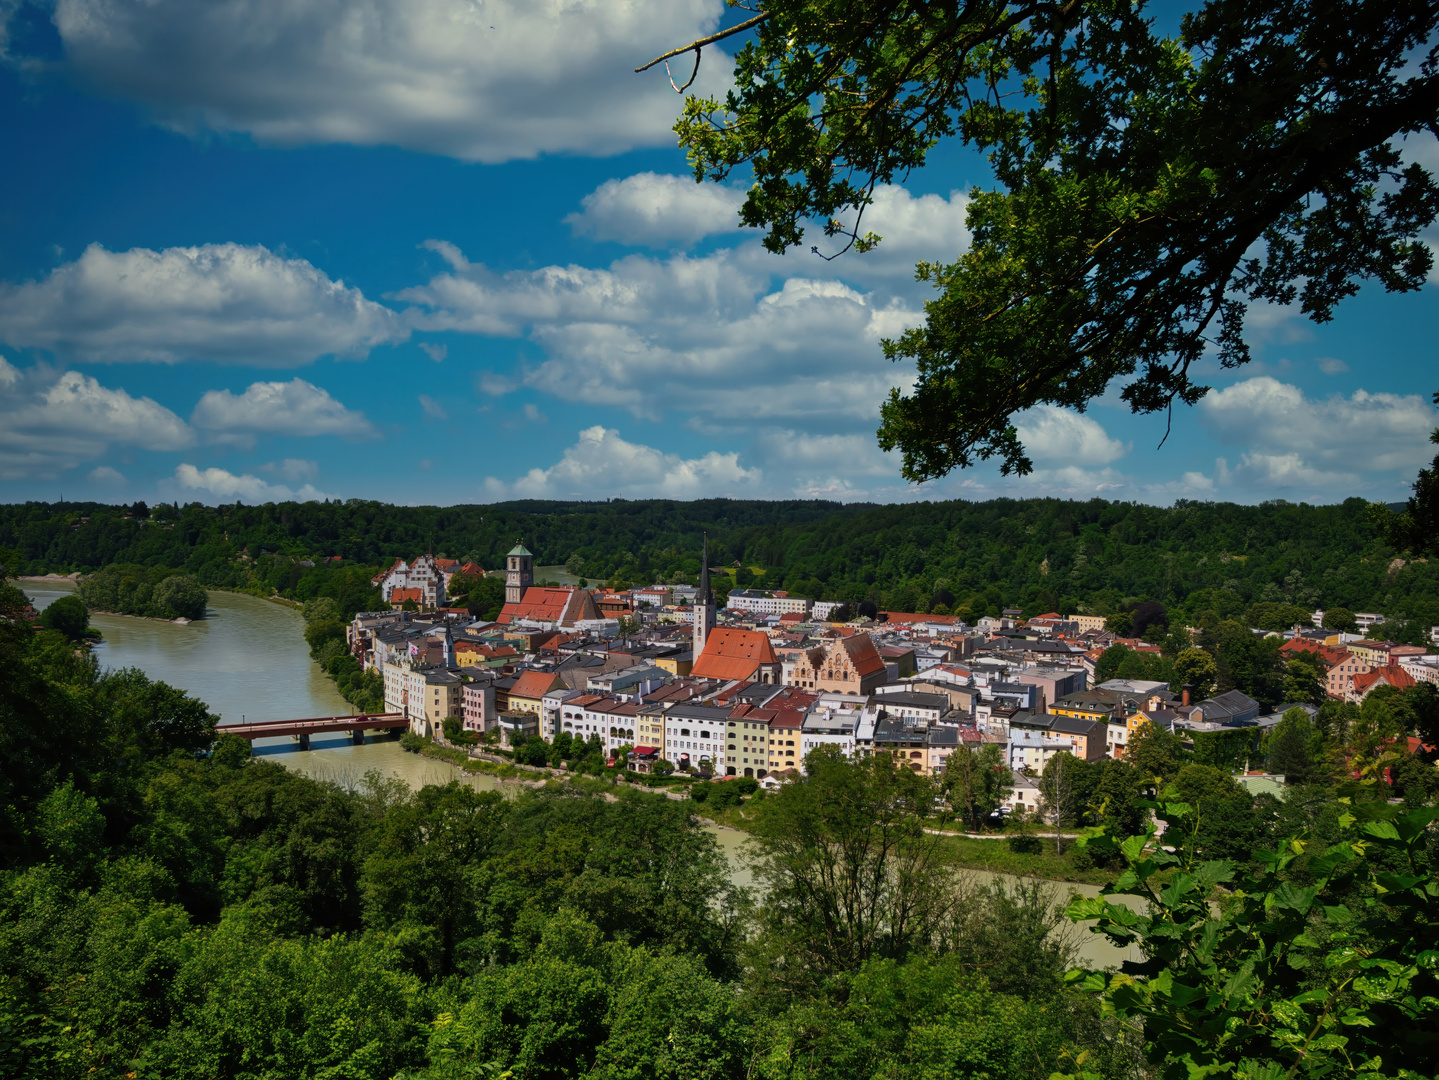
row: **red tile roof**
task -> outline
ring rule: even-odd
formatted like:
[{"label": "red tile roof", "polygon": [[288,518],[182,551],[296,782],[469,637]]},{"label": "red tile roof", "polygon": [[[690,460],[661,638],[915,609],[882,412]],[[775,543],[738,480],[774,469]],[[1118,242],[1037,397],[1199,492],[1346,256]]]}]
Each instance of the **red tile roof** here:
[{"label": "red tile roof", "polygon": [[857,673],[861,677],[883,671],[886,667],[869,634],[861,634],[839,640],[834,647],[846,650]]},{"label": "red tile roof", "polygon": [[1415,686],[1415,681],[1409,673],[1397,665],[1391,665],[1381,668],[1377,668],[1365,673],[1356,674],[1351,676],[1353,688],[1361,694],[1367,693],[1382,678],[1386,684],[1399,689],[1405,689]]},{"label": "red tile roof", "polygon": [[553,672],[525,671],[510,691],[510,698],[518,697],[534,700],[538,700],[545,693],[554,688],[558,678]]},{"label": "red tile roof", "polygon": [[791,709],[776,710],[774,716],[769,725],[772,729],[777,728],[801,728],[804,718],[804,712]]},{"label": "red tile roof", "polygon": [[886,616],[887,621],[891,623],[921,623],[952,624],[960,620],[955,616],[883,611],[882,615]]},{"label": "red tile roof", "polygon": [[506,625],[515,620],[524,619],[541,622],[572,622],[582,619],[594,619],[599,617],[592,599],[586,591],[570,588],[532,586],[526,589],[520,602],[504,605],[497,619],[499,623]]},{"label": "red tile roof", "polygon": [[417,587],[408,589],[404,588],[396,588],[391,591],[390,604],[401,604],[407,600],[411,600],[419,603],[423,601],[423,593],[421,589]]},{"label": "red tile roof", "polygon": [[690,674],[695,677],[721,679],[725,681],[754,678],[760,666],[777,664],[769,638],[762,632],[728,628],[717,628],[709,632],[701,655],[695,662]]},{"label": "red tile roof", "polygon": [[1291,655],[1298,652],[1310,652],[1317,653],[1324,662],[1331,667],[1349,658],[1352,654],[1343,648],[1324,645],[1306,639],[1296,638],[1284,643],[1280,648],[1280,653]]}]

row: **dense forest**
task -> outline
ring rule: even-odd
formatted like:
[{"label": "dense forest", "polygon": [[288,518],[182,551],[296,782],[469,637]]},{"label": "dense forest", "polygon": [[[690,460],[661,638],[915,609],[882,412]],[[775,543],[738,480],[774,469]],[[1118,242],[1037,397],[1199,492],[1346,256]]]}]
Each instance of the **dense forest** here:
[{"label": "dense forest", "polygon": [[[814,752],[808,781],[744,801],[757,892],[734,886],[718,847],[685,803],[616,787],[617,801],[568,783],[509,797],[455,783],[413,791],[373,774],[348,784],[320,782],[252,758],[243,739],[218,737],[206,705],[135,670],[104,672],[59,631],[32,629],[18,588],[0,587],[0,1076],[52,1079],[417,1080],[606,1078],[610,1080],[958,1080],[968,1078],[1126,1080],[1193,1075],[1401,1078],[1435,1074],[1439,1023],[1439,887],[1435,887],[1434,773],[1404,765],[1398,786],[1381,730],[1396,719],[1395,703],[1313,726],[1299,713],[1270,750],[1310,769],[1284,800],[1249,796],[1222,770],[1192,759],[1163,732],[1136,749],[1136,761],[1071,773],[1047,769],[1044,788],[1066,819],[1095,826],[1076,854],[1114,869],[1115,889],[1148,898],[1141,914],[1102,898],[1074,902],[1068,911],[1149,958],[1129,973],[1072,972],[1074,930],[1038,885],[982,885],[958,870],[923,818],[938,804],[981,812],[995,769],[951,769],[937,782],[873,757],[850,763],[829,749]],[[1171,826],[1160,848],[1145,823],[1148,804]]]},{"label": "dense forest", "polygon": [[922,503],[883,506],[821,502],[696,501],[522,502],[477,506],[401,507],[357,500],[256,506],[45,504],[0,505],[0,560],[17,573],[89,571],[114,563],[169,568],[193,576],[202,586],[275,591],[302,601],[329,595],[345,613],[374,602],[369,579],[380,564],[429,551],[495,569],[518,537],[535,553],[537,565],[561,564],[591,582],[695,581],[706,535],[713,565],[732,568],[722,584],[784,588],[825,599],[872,603],[891,610],[944,610],[976,616],[1014,605],[1031,614],[1049,610],[1107,615],[1149,600],[1196,624],[1204,611],[1254,624],[1317,606],[1376,612],[1416,627],[1439,624],[1439,563],[1391,549],[1376,533],[1363,499],[1333,505],[1178,503],[1168,509],[1133,503],[1046,500]]}]

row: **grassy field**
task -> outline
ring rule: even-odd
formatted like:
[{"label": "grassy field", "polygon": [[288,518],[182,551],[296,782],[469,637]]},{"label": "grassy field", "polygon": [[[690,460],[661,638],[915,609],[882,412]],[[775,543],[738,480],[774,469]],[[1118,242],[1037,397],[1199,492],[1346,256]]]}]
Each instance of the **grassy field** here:
[{"label": "grassy field", "polygon": [[1102,867],[1077,865],[1072,852],[1056,854],[1052,837],[1041,837],[1040,852],[1030,854],[1013,852],[1005,839],[982,839],[959,836],[948,836],[940,838],[945,848],[961,867],[1049,880],[1097,885],[1106,885],[1117,877],[1117,871]]}]

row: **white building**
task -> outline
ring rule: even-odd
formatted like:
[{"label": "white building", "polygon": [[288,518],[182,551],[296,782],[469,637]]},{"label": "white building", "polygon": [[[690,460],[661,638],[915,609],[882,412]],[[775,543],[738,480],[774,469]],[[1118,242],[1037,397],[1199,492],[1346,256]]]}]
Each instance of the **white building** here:
[{"label": "white building", "polygon": [[419,607],[427,609],[439,606],[445,599],[445,571],[454,566],[456,560],[437,560],[429,554],[417,557],[411,564],[399,559],[387,570],[376,576],[373,580],[380,587],[385,603],[391,603],[395,589],[418,590],[415,601]]},{"label": "white building", "polygon": [[726,743],[728,708],[681,703],[673,706],[664,713],[664,741],[662,756],[677,766],[686,761],[697,768],[707,762],[716,775],[724,775],[726,760]]},{"label": "white building", "polygon": [[726,606],[727,610],[762,616],[797,613],[808,619],[814,602],[811,598],[795,596],[782,596],[755,590],[737,589],[730,592]]}]

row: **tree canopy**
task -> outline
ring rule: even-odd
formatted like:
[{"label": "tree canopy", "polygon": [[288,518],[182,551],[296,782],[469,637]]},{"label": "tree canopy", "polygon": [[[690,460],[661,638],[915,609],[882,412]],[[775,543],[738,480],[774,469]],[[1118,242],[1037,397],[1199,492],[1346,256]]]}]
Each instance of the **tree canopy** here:
[{"label": "tree canopy", "polygon": [[1434,129],[1439,106],[1433,3],[1399,0],[1380,8],[1360,0],[1209,0],[1167,33],[1144,0],[931,3],[921,0],[773,0],[740,27],[755,33],[736,56],[733,87],[724,99],[689,97],[676,128],[699,180],[751,179],[740,221],[766,230],[765,245],[777,253],[805,242],[806,221],[820,222],[827,238],[863,253],[881,241],[860,224],[876,188],[920,169],[937,146],[954,139],[988,156],[996,184],[969,193],[970,248],[919,264],[917,275],[937,288],[922,325],[883,345],[886,356],[918,366],[913,391],[893,390],[883,406],[879,444],[903,452],[905,477],[920,482],[995,456],[1006,474],[1032,469],[1011,417],[1042,403],[1082,410],[1117,379],[1132,410],[1151,414],[1198,401],[1207,390],[1190,372],[1208,350],[1231,369],[1250,360],[1244,329],[1248,303],[1293,304],[1318,323],[1367,281],[1394,292],[1420,289],[1433,261],[1419,234],[1439,213],[1439,190],[1427,168],[1401,155],[1404,136]]}]

